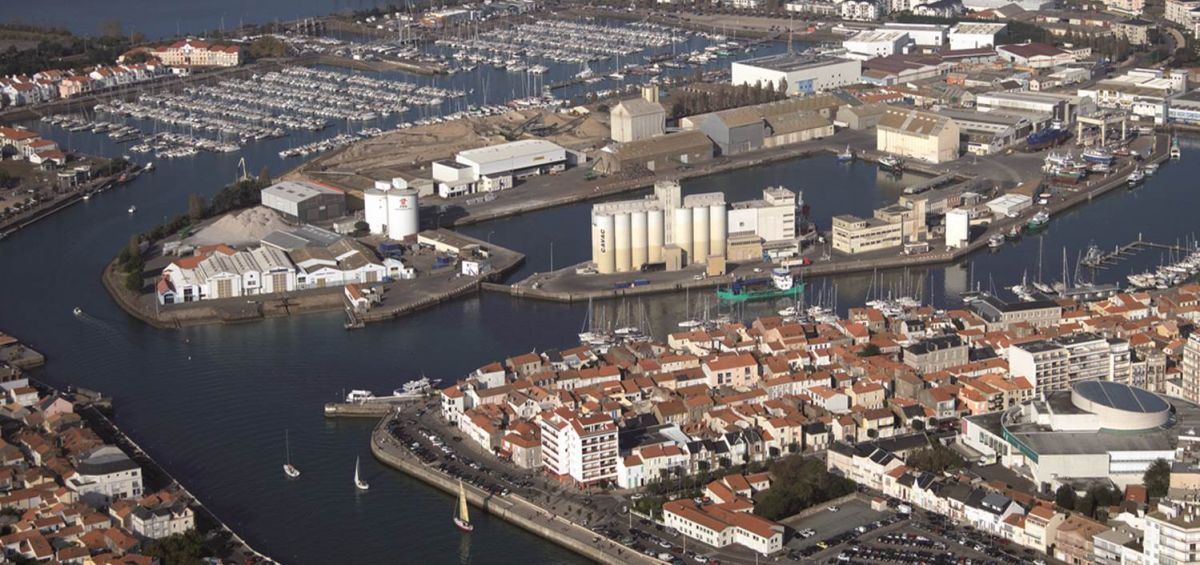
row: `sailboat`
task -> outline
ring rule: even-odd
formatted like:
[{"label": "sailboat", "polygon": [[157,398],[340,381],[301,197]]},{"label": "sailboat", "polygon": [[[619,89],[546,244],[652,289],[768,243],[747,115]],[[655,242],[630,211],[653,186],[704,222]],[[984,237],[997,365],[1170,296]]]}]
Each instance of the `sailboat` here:
[{"label": "sailboat", "polygon": [[290,463],[290,448],[289,433],[285,430],[285,463],[283,467],[286,476],[290,478],[297,478],[300,474],[297,468]]},{"label": "sailboat", "polygon": [[360,490],[365,491],[369,489],[369,484],[364,481],[360,477],[360,472],[359,459],[360,458],[356,457],[355,473],[354,478],[356,488]]},{"label": "sailboat", "polygon": [[461,480],[459,482],[459,496],[457,512],[453,519],[455,526],[463,532],[471,532],[474,528],[469,519],[469,512],[468,505],[465,493],[465,489]]}]

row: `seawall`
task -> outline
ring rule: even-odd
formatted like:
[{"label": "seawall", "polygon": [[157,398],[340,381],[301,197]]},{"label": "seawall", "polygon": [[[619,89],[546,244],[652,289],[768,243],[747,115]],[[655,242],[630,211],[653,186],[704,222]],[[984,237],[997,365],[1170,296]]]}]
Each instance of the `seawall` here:
[{"label": "seawall", "polygon": [[[483,509],[491,516],[500,518],[599,563],[616,564],[660,565],[664,562],[627,547],[615,545],[623,550],[621,556],[588,544],[556,528],[582,528],[557,516],[547,524],[545,511],[515,494],[502,497],[492,495],[470,485],[464,485],[469,504]],[[389,437],[385,426],[391,418],[383,418],[372,433],[371,448],[373,455],[382,463],[399,470],[448,494],[458,496],[458,482],[449,476],[425,466],[416,460],[389,451],[387,445],[394,445],[393,449],[404,452],[404,448]],[[450,516],[445,516],[446,527],[451,527]],[[585,530],[579,534],[595,535]]]}]

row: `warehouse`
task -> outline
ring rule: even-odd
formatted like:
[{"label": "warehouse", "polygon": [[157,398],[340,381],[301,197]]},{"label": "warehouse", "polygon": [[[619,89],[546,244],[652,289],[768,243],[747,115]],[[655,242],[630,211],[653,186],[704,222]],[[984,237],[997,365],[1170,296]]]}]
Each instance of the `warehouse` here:
[{"label": "warehouse", "polygon": [[611,138],[617,142],[628,142],[651,138],[663,134],[665,130],[665,110],[657,100],[658,96],[657,87],[653,86],[643,87],[643,97],[619,102],[610,112],[611,122]]},{"label": "warehouse", "polygon": [[504,190],[512,187],[515,180],[537,175],[564,170],[567,164],[568,157],[565,149],[548,141],[537,139],[528,139],[463,151],[457,154],[454,161],[435,161],[431,167],[433,179],[438,186],[438,194],[445,198],[481,192],[490,192]]},{"label": "warehouse", "polygon": [[[776,137],[769,146],[777,146],[831,135],[831,126],[811,118],[799,117],[805,114],[832,119],[843,102],[837,97],[830,94],[795,98],[686,117],[680,120],[680,127],[685,130],[701,130],[716,145],[718,155],[731,155],[760,149],[767,145],[767,136]],[[772,121],[779,132],[773,134]]]},{"label": "warehouse", "polygon": [[997,38],[1003,33],[1008,24],[999,23],[964,22],[955,26],[949,33],[949,46],[951,50],[972,49],[995,46]]},{"label": "warehouse", "polygon": [[1032,198],[1026,195],[1015,193],[1009,193],[992,200],[987,203],[987,207],[991,210],[993,214],[999,217],[1011,217],[1018,214],[1032,205]]},{"label": "warehouse", "polygon": [[876,127],[882,117],[886,112],[888,105],[881,103],[871,103],[858,106],[848,106],[840,108],[837,113],[837,125],[854,130],[861,130]]},{"label": "warehouse", "polygon": [[834,127],[832,121],[818,114],[805,112],[806,113],[788,114],[767,118],[766,137],[762,146],[768,148],[779,147],[830,136],[834,134]]},{"label": "warehouse", "polygon": [[709,161],[713,158],[713,143],[702,131],[684,131],[654,138],[611,145],[601,150],[595,169],[600,174],[614,174],[633,169],[643,168],[653,171],[663,171],[682,164],[693,165]]},{"label": "warehouse", "polygon": [[914,109],[889,107],[877,126],[877,149],[880,151],[917,159],[932,163],[943,163],[957,159],[959,146],[959,127],[954,120],[935,114]]},{"label": "warehouse", "polygon": [[879,57],[884,57],[904,53],[912,41],[906,31],[884,29],[882,30],[868,30],[860,32],[843,41],[842,46],[848,52],[847,57],[863,60]]},{"label": "warehouse", "polygon": [[950,26],[943,24],[930,24],[908,23],[888,22],[880,29],[891,31],[905,31],[916,45],[924,47],[942,47],[946,43]]},{"label": "warehouse", "polygon": [[1161,457],[1170,463],[1174,457],[1171,406],[1164,398],[1143,389],[1109,381],[1085,381],[1074,384],[1069,390],[1047,392],[1037,399],[1025,402],[1006,411],[966,417],[959,437],[965,445],[980,453],[985,461],[998,462],[1034,481],[1041,490],[1053,491],[1058,484],[1081,480],[1110,479],[1119,486],[1141,483],[1143,474],[1153,461]]},{"label": "warehouse", "polygon": [[828,57],[819,57],[791,54],[781,54],[731,63],[732,81],[734,85],[750,85],[772,83],[778,85],[782,79],[787,86],[786,93],[793,96],[829,90],[859,82],[861,74],[861,61]]},{"label": "warehouse", "polygon": [[1023,141],[1031,133],[1042,129],[1051,123],[1050,115],[1023,114],[997,111],[983,112],[953,109],[942,109],[939,114],[954,120],[959,126],[965,151],[970,154],[983,155],[990,155]]},{"label": "warehouse", "polygon": [[261,190],[262,205],[278,211],[295,220],[308,223],[332,220],[346,215],[345,194],[339,190],[319,184],[297,181],[282,181]]}]

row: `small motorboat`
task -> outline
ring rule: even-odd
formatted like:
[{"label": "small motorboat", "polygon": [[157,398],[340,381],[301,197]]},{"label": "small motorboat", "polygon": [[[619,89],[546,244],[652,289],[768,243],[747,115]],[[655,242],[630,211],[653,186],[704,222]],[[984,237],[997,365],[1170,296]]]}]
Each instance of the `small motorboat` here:
[{"label": "small motorboat", "polygon": [[128,209],[128,213],[131,214],[135,213],[137,209],[136,206],[137,205],[131,205]]},{"label": "small motorboat", "polygon": [[1005,239],[1004,235],[1000,234],[994,234],[989,238],[988,242],[988,246],[994,249],[1003,246]]},{"label": "small motorboat", "polygon": [[84,313],[80,307],[75,307],[73,310],[73,314],[76,316],[80,316]]}]

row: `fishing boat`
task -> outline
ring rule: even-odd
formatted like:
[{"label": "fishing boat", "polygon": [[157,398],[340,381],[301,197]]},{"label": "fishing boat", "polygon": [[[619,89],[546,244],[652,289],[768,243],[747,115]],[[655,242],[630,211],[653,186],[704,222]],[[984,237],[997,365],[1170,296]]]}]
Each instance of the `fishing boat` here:
[{"label": "fishing boat", "polygon": [[358,490],[365,491],[369,489],[369,484],[360,478],[360,462],[358,457],[356,457],[356,461],[354,479],[355,485]]},{"label": "fishing boat", "polygon": [[465,488],[461,480],[459,482],[459,492],[458,503],[456,511],[457,512],[453,519],[455,526],[462,531],[467,533],[472,532],[474,528],[469,519],[469,510],[467,500],[465,493]]},{"label": "fishing boat", "polygon": [[777,268],[772,270],[772,276],[752,279],[737,280],[727,287],[719,288],[717,292],[718,298],[722,300],[738,302],[754,300],[789,297],[794,297],[802,293],[804,285],[801,281],[798,285],[788,269]]},{"label": "fishing boat", "polygon": [[1050,217],[1048,213],[1043,210],[1036,213],[1026,224],[1026,229],[1030,231],[1035,231],[1044,227],[1048,224]]},{"label": "fishing boat", "polygon": [[1170,150],[1170,155],[1171,159],[1177,160],[1181,158],[1181,149],[1177,136],[1172,139]]},{"label": "fishing boat", "polygon": [[1145,176],[1141,169],[1135,168],[1130,174],[1127,180],[1130,187],[1135,186],[1139,184],[1144,180]]},{"label": "fishing boat", "polygon": [[1005,239],[1003,235],[999,234],[994,234],[989,238],[988,243],[989,248],[993,248],[994,249],[1003,246]]},{"label": "fishing boat", "polygon": [[837,160],[840,162],[849,162],[854,160],[855,156],[849,145],[847,145],[844,151],[837,153]]},{"label": "fishing boat", "polygon": [[1146,176],[1150,176],[1156,173],[1159,167],[1159,163],[1147,163],[1142,169]]},{"label": "fishing boat", "polygon": [[283,469],[286,476],[290,478],[296,478],[301,474],[298,470],[290,461],[290,449],[289,432],[285,430],[285,462]]},{"label": "fishing boat", "polygon": [[1103,147],[1092,147],[1083,151],[1081,156],[1086,161],[1090,163],[1100,163],[1108,165],[1112,163],[1115,157],[1111,151]]},{"label": "fishing boat", "polygon": [[883,170],[893,172],[903,172],[903,163],[901,159],[893,155],[884,155],[879,161],[879,167]]},{"label": "fishing boat", "polygon": [[75,307],[73,310],[73,314],[76,316],[80,316],[84,313],[80,307]]}]

